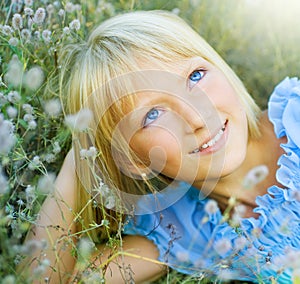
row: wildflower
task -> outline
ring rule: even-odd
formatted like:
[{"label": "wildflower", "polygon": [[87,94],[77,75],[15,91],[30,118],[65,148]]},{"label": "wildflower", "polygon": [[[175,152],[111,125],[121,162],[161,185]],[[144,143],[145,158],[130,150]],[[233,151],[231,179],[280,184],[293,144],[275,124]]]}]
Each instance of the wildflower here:
[{"label": "wildflower", "polygon": [[39,66],[35,66],[33,67],[25,73],[25,75],[24,82],[27,88],[33,91],[37,90],[42,84],[44,79],[44,74],[42,70]]},{"label": "wildflower", "polygon": [[36,251],[41,250],[45,248],[45,240],[39,241],[41,240],[28,240],[21,246],[20,250],[23,255],[33,255]]},{"label": "wildflower", "polygon": [[61,152],[61,148],[58,142],[56,140],[53,145],[53,153],[56,154],[60,153]]},{"label": "wildflower", "polygon": [[65,118],[65,124],[73,130],[76,131],[83,131],[87,129],[92,120],[93,116],[93,115],[92,111],[86,108],[83,108],[77,113],[73,115],[67,115]]},{"label": "wildflower", "polygon": [[182,251],[180,251],[176,253],[176,257],[178,261],[183,262],[188,262],[189,260],[189,256],[188,252]]},{"label": "wildflower", "polygon": [[222,256],[223,256],[227,253],[232,249],[232,247],[231,242],[227,239],[224,238],[217,240],[215,243],[214,247],[218,254]]},{"label": "wildflower", "polygon": [[63,35],[69,35],[70,33],[70,28],[68,27],[64,27],[63,30]]},{"label": "wildflower", "polygon": [[65,6],[65,11],[69,13],[72,13],[74,10],[74,4],[71,2],[67,2]]},{"label": "wildflower", "polygon": [[11,35],[13,33],[13,29],[8,25],[6,25],[2,26],[2,29],[1,29],[4,34],[7,35]]},{"label": "wildflower", "polygon": [[30,170],[33,170],[37,169],[40,165],[41,167],[41,163],[40,158],[39,156],[34,156],[34,157],[31,162],[30,162],[28,166]]},{"label": "wildflower", "polygon": [[27,29],[22,29],[21,34],[22,39],[26,42],[28,42],[30,40],[31,36],[31,32]]},{"label": "wildflower", "polygon": [[25,7],[24,10],[24,14],[28,16],[32,16],[34,12],[31,8],[27,7]]},{"label": "wildflower", "polygon": [[114,196],[110,195],[111,196],[107,196],[105,199],[104,206],[108,209],[113,209],[116,205],[116,200]]},{"label": "wildflower", "polygon": [[12,119],[16,117],[18,113],[18,111],[15,107],[11,106],[8,106],[6,110],[8,117]]},{"label": "wildflower", "polygon": [[53,5],[51,4],[49,4],[46,8],[46,9],[48,13],[49,14],[50,14],[54,13],[55,10]]},{"label": "wildflower", "polygon": [[25,195],[27,204],[26,205],[27,208],[31,208],[36,197],[35,192],[35,188],[33,186],[29,185],[28,185],[25,191]]},{"label": "wildflower", "polygon": [[14,134],[13,135],[14,128],[13,123],[9,121],[4,119],[2,114],[0,114],[0,155],[4,155],[8,154],[15,144],[16,142],[16,138]]},{"label": "wildflower", "polygon": [[36,121],[34,120],[32,120],[28,122],[28,128],[29,130],[33,130],[36,129],[37,125]]},{"label": "wildflower", "polygon": [[27,6],[32,6],[34,2],[34,0],[24,0],[24,4]]},{"label": "wildflower", "polygon": [[98,152],[96,148],[93,146],[91,146],[88,150],[86,149],[81,149],[80,152],[80,156],[82,159],[85,158],[94,158],[96,157]]},{"label": "wildflower", "polygon": [[13,46],[17,46],[19,42],[19,40],[15,37],[11,37],[8,42],[9,44],[9,45]]},{"label": "wildflower", "polygon": [[7,96],[8,101],[12,103],[16,103],[20,101],[21,99],[21,98],[20,94],[16,91],[10,91]]},{"label": "wildflower", "polygon": [[40,8],[37,9],[33,18],[33,20],[36,24],[40,25],[43,24],[44,21],[46,16],[46,12],[45,9],[40,7]]},{"label": "wildflower", "polygon": [[249,171],[244,179],[243,183],[243,187],[246,189],[250,189],[254,187],[254,186],[262,181],[266,178],[269,173],[267,166],[263,165],[258,165],[260,166],[255,167]]},{"label": "wildflower", "polygon": [[34,35],[34,37],[36,40],[40,40],[41,36],[40,31],[35,31],[33,35]]},{"label": "wildflower", "polygon": [[23,120],[27,122],[29,122],[33,120],[34,120],[34,116],[30,113],[26,113],[23,117]]},{"label": "wildflower", "polygon": [[17,13],[13,15],[12,22],[12,26],[15,30],[19,30],[23,28],[23,20],[21,15]]},{"label": "wildflower", "polygon": [[55,160],[56,159],[54,154],[53,153],[49,153],[45,155],[43,159],[45,161],[48,163],[53,163]]},{"label": "wildflower", "polygon": [[71,30],[76,30],[77,32],[80,28],[80,21],[78,19],[74,19],[69,25],[69,26]]},{"label": "wildflower", "polygon": [[47,30],[43,30],[42,35],[42,37],[45,42],[45,43],[49,43],[51,40],[51,31],[46,29]]},{"label": "wildflower", "polygon": [[56,8],[59,8],[61,3],[59,2],[61,1],[54,1],[53,4]]},{"label": "wildflower", "polygon": [[6,275],[2,280],[2,284],[15,284],[17,282],[15,276],[13,275]]},{"label": "wildflower", "polygon": [[0,106],[5,104],[7,101],[7,97],[5,96],[4,95],[1,91],[0,93]]},{"label": "wildflower", "polygon": [[0,168],[0,194],[4,194],[8,192],[9,190],[8,184],[8,180],[6,176],[5,176],[1,167]]},{"label": "wildflower", "polygon": [[21,62],[16,55],[13,55],[12,59],[9,61],[8,65],[8,69],[5,75],[5,80],[10,84],[16,87],[20,85],[22,81],[23,75],[23,66]]},{"label": "wildflower", "polygon": [[62,9],[61,8],[58,12],[58,14],[61,18],[62,17],[65,15],[65,11]]},{"label": "wildflower", "polygon": [[241,250],[245,247],[247,243],[247,239],[245,237],[241,236],[237,238],[234,243],[234,247],[237,251]]},{"label": "wildflower", "polygon": [[228,269],[223,269],[219,271],[218,272],[218,277],[217,275],[218,279],[220,279],[222,281],[227,281],[233,279],[234,279],[235,273],[234,275],[233,271],[231,271]]},{"label": "wildflower", "polygon": [[23,104],[22,109],[28,114],[32,114],[33,112],[33,107],[29,104]]},{"label": "wildflower", "polygon": [[49,173],[40,177],[38,182],[37,189],[38,189],[40,193],[45,194],[53,193],[55,189],[55,181],[56,177],[54,173]]},{"label": "wildflower", "polygon": [[174,8],[173,10],[172,8],[172,13],[176,14],[174,15],[179,15],[180,13],[180,9],[178,8]]},{"label": "wildflower", "polygon": [[59,99],[53,99],[46,101],[44,104],[44,109],[46,114],[52,117],[57,117],[61,112],[61,104]]},{"label": "wildflower", "polygon": [[80,264],[84,266],[85,263],[89,261],[88,260],[95,246],[95,245],[90,239],[86,238],[81,238],[78,243],[77,251],[78,255],[78,262],[79,266]]},{"label": "wildflower", "polygon": [[216,201],[212,199],[210,199],[205,205],[204,209],[207,214],[213,214],[217,212],[218,210],[218,205]]}]

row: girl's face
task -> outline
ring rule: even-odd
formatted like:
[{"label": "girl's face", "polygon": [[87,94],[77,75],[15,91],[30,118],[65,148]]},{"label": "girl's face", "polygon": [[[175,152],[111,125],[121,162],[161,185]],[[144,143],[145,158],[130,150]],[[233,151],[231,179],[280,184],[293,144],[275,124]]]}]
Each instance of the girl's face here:
[{"label": "girl's face", "polygon": [[246,113],[235,91],[221,71],[201,57],[197,57],[169,64],[165,63],[156,66],[149,64],[143,64],[144,71],[140,71],[146,80],[136,79],[138,88],[135,97],[135,110],[128,110],[127,115],[123,120],[120,125],[130,147],[143,162],[154,171],[158,172],[175,179],[186,181],[197,186],[205,181],[214,181],[231,173],[240,166],[245,157],[247,146],[248,134]]}]

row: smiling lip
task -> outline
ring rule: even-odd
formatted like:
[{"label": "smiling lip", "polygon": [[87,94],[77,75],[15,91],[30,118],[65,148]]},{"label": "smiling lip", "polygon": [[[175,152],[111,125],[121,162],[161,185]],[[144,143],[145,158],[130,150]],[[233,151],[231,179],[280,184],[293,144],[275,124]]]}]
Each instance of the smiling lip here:
[{"label": "smiling lip", "polygon": [[208,151],[213,148],[212,146],[216,145],[219,140],[221,140],[222,137],[224,137],[224,133],[226,129],[226,126],[228,122],[228,120],[226,120],[222,127],[213,138],[204,143],[198,148],[189,153],[192,154],[207,151]]}]

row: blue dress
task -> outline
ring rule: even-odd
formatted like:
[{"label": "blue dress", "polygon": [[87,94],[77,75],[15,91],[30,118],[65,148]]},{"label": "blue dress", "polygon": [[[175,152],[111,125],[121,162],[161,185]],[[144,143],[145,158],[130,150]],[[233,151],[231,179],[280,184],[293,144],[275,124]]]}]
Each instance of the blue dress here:
[{"label": "blue dress", "polygon": [[[159,260],[166,263],[172,268],[185,274],[193,274],[206,277],[216,276],[222,279],[232,279],[263,283],[270,283],[275,280],[279,283],[292,283],[294,275],[300,275],[300,120],[300,81],[296,78],[286,78],[275,89],[269,100],[269,117],[274,126],[275,133],[278,138],[287,136],[287,143],[281,145],[285,152],[278,160],[279,169],[276,174],[277,181],[285,187],[272,186],[268,189],[268,193],[255,199],[258,206],[253,211],[260,214],[257,219],[252,217],[241,219],[238,226],[234,227],[224,220],[218,207],[214,209],[212,200],[199,197],[199,190],[192,187],[176,202],[164,209],[151,214],[137,215],[127,218],[127,222],[124,228],[124,234],[145,236],[157,245],[159,252]],[[166,200],[171,191],[160,197]],[[181,183],[178,190],[180,191],[184,183]],[[208,206],[213,206],[209,211]]]}]

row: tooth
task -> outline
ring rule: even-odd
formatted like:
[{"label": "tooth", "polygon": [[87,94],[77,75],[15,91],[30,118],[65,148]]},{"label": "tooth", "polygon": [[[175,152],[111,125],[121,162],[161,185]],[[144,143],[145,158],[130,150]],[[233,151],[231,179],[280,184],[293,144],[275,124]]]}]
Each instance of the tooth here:
[{"label": "tooth", "polygon": [[205,149],[209,147],[209,145],[205,143],[206,144],[204,144],[200,147],[203,149]]},{"label": "tooth", "polygon": [[191,152],[193,153],[198,153],[199,151],[199,149],[195,149],[195,150]]}]

